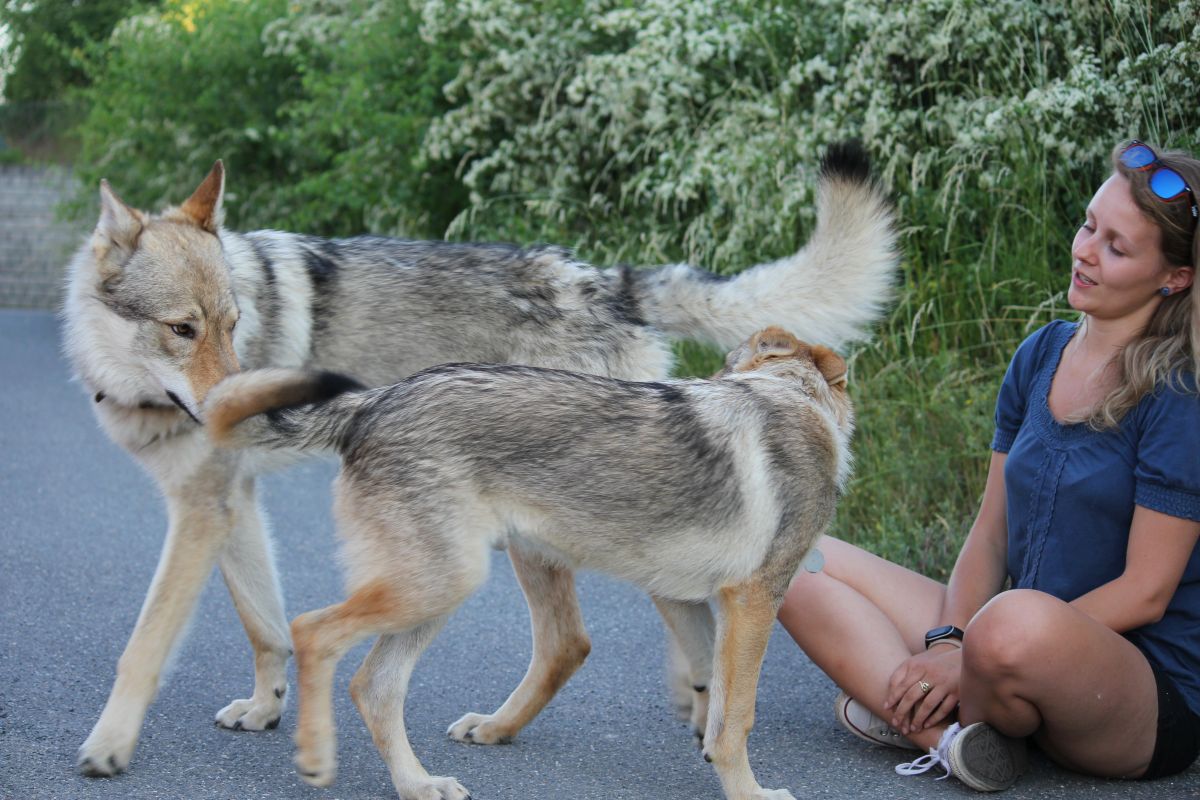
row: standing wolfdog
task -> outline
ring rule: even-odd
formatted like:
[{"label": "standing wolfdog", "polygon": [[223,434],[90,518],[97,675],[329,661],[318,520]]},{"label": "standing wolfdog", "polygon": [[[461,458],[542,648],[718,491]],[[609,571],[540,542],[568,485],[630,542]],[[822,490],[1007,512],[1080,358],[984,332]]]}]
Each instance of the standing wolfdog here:
[{"label": "standing wolfdog", "polygon": [[[548,572],[586,567],[618,576],[647,590],[660,605],[698,605],[714,597],[721,613],[715,639],[681,637],[696,663],[710,662],[711,673],[698,678],[712,687],[704,753],[716,768],[728,800],[793,800],[787,790],[764,790],[756,781],[746,756],[759,672],[773,620],[801,560],[829,522],[849,471],[853,411],[846,389],[846,362],[826,347],[806,345],[779,328],[767,328],[732,353],[715,379],[639,382],[513,365],[443,365],[418,373],[391,387],[366,390],[335,374],[292,370],[252,370],[226,379],[209,394],[201,416],[218,446],[333,449],[342,459],[333,494],[349,594],[346,602],[300,615],[292,624],[300,689],[296,765],[307,782],[323,787],[332,783],[337,767],[331,693],[335,665],[352,645],[372,635],[381,637],[351,683],[351,692],[403,800],[467,800],[471,795],[455,778],[429,776],[410,748],[403,713],[408,681],[417,659],[448,617],[487,577],[490,546],[515,546]],[[582,662],[589,643],[579,615],[555,612],[576,606],[573,596],[547,593],[537,584],[524,586],[534,621],[535,660],[511,698],[494,715],[469,714],[449,729],[459,741],[515,736]]]},{"label": "standing wolfdog", "polygon": [[[71,262],[64,314],[65,349],[105,431],[152,475],[167,501],[169,524],[160,560],[104,710],[79,752],[79,768],[86,775],[109,776],[126,769],[163,670],[214,564],[218,563],[255,653],[255,685],[251,698],[235,700],[216,713],[218,725],[247,731],[275,727],[282,713],[291,643],[265,524],[256,499],[255,475],[287,460],[257,452],[214,450],[197,416],[209,389],[241,367],[315,367],[345,372],[366,385],[385,385],[432,365],[448,362],[516,363],[635,380],[665,379],[673,362],[667,337],[691,338],[730,349],[764,326],[778,324],[806,340],[839,345],[862,336],[887,302],[897,262],[893,213],[858,146],[837,146],[822,161],[816,232],[800,252],[726,279],[683,264],[643,270],[591,267],[560,248],[412,241],[369,236],[336,240],[270,231],[237,234],[221,227],[224,171],[220,161],[185,203],[154,216],[128,206],[102,181],[99,225]],[[543,584],[574,598],[570,571],[549,569],[513,550],[513,563],[522,585]],[[672,630],[710,630],[713,622],[705,604],[659,604]],[[695,693],[693,721],[702,730],[707,696]]]}]

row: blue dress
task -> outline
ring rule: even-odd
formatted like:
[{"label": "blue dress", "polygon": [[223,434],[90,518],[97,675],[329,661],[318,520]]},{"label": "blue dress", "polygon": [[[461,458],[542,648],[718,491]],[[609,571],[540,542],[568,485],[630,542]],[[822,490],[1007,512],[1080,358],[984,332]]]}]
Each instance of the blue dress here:
[{"label": "blue dress", "polygon": [[[1008,454],[1005,466],[1008,535],[1007,568],[1013,587],[1040,590],[1068,602],[1120,576],[1125,568],[1128,540],[1135,505],[1185,519],[1200,521],[1200,397],[1195,392],[1195,376],[1185,376],[1182,387],[1164,386],[1146,397],[1124,417],[1118,429],[1098,432],[1083,424],[1062,425],[1053,418],[1048,405],[1050,386],[1064,348],[1077,329],[1076,323],[1054,321],[1032,334],[1020,345],[1008,369],[997,402],[992,450]],[[1155,667],[1168,674],[1182,691],[1191,711],[1200,716],[1200,550],[1198,546],[1191,554],[1180,584],[1161,620],[1125,633]]]}]

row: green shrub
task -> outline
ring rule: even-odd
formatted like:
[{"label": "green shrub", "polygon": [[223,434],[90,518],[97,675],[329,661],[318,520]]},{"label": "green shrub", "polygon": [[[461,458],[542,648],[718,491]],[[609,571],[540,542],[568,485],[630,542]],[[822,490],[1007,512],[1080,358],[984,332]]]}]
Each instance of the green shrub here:
[{"label": "green shrub", "polygon": [[301,94],[301,79],[296,64],[287,56],[268,53],[263,43],[263,28],[286,11],[288,0],[208,0],[202,3],[165,2],[160,10],[137,15],[120,23],[107,43],[93,55],[93,84],[80,92],[90,111],[81,128],[81,151],[77,168],[90,201],[100,178],[107,178],[125,201],[143,207],[158,207],[167,202],[181,202],[219,158],[224,159],[229,173],[228,188],[232,223],[264,224],[286,214],[287,209],[274,187],[294,179],[295,154],[280,130],[288,125],[282,109]]},{"label": "green shrub", "polygon": [[[302,76],[303,95],[286,106],[287,127],[280,132],[296,155],[293,184],[277,186],[288,210],[283,223],[290,228],[331,235],[348,235],[368,231],[408,236],[440,237],[466,204],[466,192],[456,176],[456,164],[426,159],[420,147],[431,120],[451,107],[441,88],[458,70],[460,63],[456,38],[450,35],[431,43],[421,39],[419,14],[407,3],[352,2],[335,5],[327,3],[292,3],[290,16],[275,22],[268,34],[273,49],[296,57]],[[313,15],[312,8],[332,7],[338,13]]]},{"label": "green shrub", "polygon": [[347,235],[369,230],[419,236],[440,236],[467,197],[454,175],[454,165],[426,163],[419,146],[430,117],[449,107],[439,88],[459,68],[453,39],[427,46],[419,36],[419,17],[408,4],[306,0],[167,0],[161,10],[126,19],[97,57],[94,84],[81,93],[91,112],[81,128],[82,148],[78,169],[89,202],[99,179],[106,176],[128,202],[151,208],[182,200],[219,157],[227,164],[227,223],[238,228],[276,227],[329,235]]}]

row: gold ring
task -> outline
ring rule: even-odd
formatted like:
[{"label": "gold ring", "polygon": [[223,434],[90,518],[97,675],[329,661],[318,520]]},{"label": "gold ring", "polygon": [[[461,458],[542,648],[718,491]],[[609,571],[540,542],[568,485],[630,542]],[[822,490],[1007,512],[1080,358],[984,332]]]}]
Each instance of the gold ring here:
[{"label": "gold ring", "polygon": [[918,684],[923,694],[927,694],[933,689],[933,685],[923,680]]}]

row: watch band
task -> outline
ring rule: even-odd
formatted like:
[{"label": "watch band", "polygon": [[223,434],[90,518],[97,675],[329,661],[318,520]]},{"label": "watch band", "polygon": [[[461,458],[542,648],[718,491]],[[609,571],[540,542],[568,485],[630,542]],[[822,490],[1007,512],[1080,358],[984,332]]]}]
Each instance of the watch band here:
[{"label": "watch band", "polygon": [[956,639],[961,643],[964,636],[964,631],[956,626],[950,625],[945,625],[929,630],[925,635],[925,648],[927,649],[935,643],[939,641],[950,639]]}]

